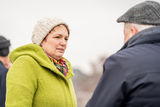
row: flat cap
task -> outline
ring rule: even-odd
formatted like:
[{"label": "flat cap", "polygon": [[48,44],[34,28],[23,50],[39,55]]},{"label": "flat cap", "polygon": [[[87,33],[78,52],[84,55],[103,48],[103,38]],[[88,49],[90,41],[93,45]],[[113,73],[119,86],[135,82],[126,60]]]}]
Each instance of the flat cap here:
[{"label": "flat cap", "polygon": [[117,20],[118,24],[119,22],[130,23],[142,24],[149,25],[160,25],[160,4],[158,2],[152,1],[145,1],[143,2],[138,4],[132,7],[125,13],[120,17]]}]

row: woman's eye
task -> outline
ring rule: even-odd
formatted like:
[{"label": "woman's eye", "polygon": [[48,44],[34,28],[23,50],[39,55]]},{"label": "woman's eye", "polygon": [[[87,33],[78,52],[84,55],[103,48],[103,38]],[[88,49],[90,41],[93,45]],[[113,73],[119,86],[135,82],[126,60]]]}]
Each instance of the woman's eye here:
[{"label": "woman's eye", "polygon": [[60,36],[56,36],[53,38],[60,38]]},{"label": "woman's eye", "polygon": [[66,41],[68,41],[68,38],[65,38]]}]

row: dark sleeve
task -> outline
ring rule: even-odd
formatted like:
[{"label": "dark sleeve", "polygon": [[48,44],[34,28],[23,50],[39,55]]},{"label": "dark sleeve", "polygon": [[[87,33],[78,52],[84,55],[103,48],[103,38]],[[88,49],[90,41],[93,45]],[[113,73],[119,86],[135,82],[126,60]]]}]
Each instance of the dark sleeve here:
[{"label": "dark sleeve", "polygon": [[121,107],[124,99],[125,93],[123,92],[127,92],[125,90],[125,73],[123,65],[123,60],[120,58],[116,56],[112,56],[106,60],[103,66],[103,74],[93,94],[93,95],[87,104],[86,107]]},{"label": "dark sleeve", "polygon": [[6,89],[6,79],[7,69],[3,68],[2,68],[0,72],[0,103],[1,107],[5,107],[5,103]]},{"label": "dark sleeve", "polygon": [[1,93],[2,95],[2,88],[1,84],[2,78],[2,72],[0,70],[0,104],[1,106],[2,97]]}]

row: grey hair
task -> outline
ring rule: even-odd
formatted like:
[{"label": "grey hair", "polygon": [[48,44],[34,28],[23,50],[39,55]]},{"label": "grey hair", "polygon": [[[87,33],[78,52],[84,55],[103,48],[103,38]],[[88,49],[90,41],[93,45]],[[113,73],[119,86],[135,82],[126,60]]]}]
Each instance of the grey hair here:
[{"label": "grey hair", "polygon": [[139,32],[146,29],[153,27],[155,27],[155,25],[145,25],[141,24],[129,23],[125,23],[127,27],[128,28],[132,26],[136,27]]}]

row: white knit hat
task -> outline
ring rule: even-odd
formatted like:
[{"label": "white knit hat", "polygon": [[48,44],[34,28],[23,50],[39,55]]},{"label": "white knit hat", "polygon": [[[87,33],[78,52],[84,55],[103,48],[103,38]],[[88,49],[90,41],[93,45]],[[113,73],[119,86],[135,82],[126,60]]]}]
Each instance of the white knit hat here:
[{"label": "white knit hat", "polygon": [[39,19],[41,20],[37,21],[36,26],[35,24],[34,29],[32,33],[32,42],[38,45],[40,45],[43,40],[52,29],[56,26],[62,24],[66,25],[66,26],[69,31],[68,25],[60,19],[54,18],[45,18],[43,19]]}]

